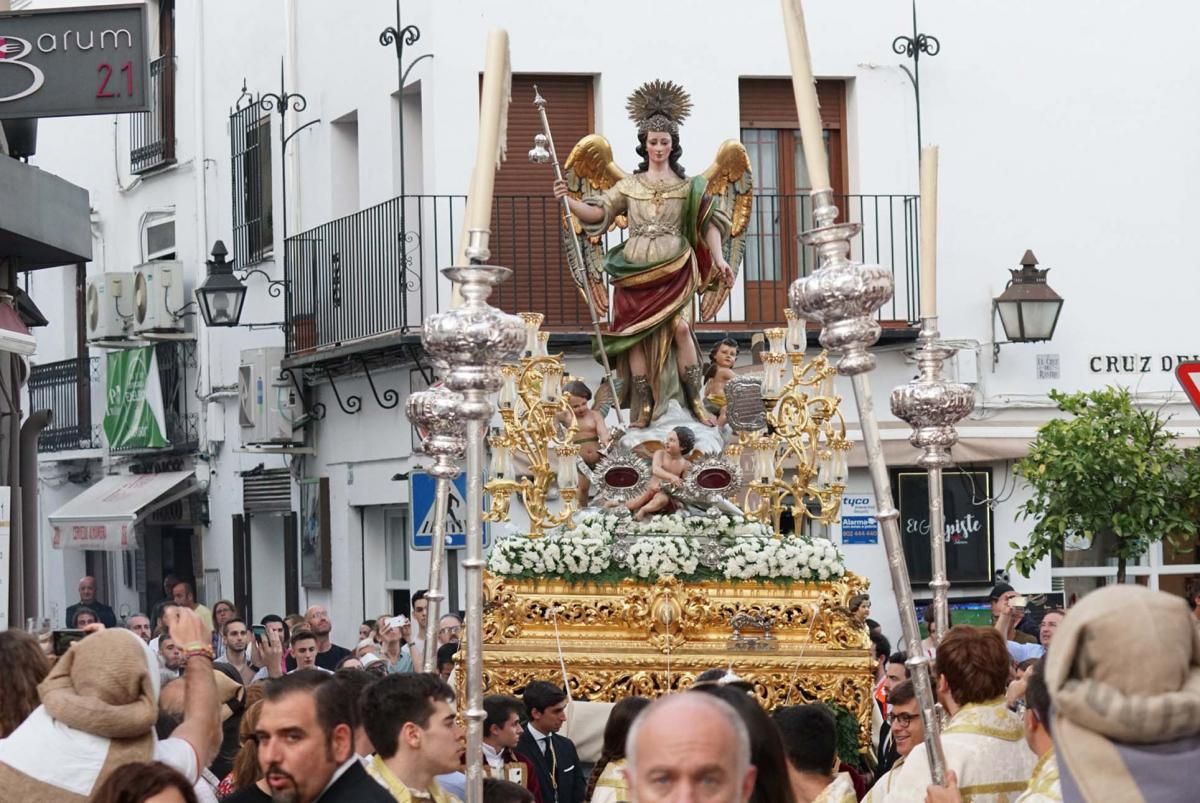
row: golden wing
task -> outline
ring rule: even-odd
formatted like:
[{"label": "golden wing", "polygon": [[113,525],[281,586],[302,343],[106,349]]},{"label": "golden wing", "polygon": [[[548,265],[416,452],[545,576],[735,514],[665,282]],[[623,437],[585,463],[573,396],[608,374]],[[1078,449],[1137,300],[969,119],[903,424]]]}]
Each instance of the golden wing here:
[{"label": "golden wing", "polygon": [[[730,220],[729,236],[723,240],[723,255],[730,266],[735,282],[741,266],[745,244],[745,234],[751,218],[753,199],[753,177],[748,153],[742,144],[735,140],[727,140],[720,145],[714,162],[703,174],[708,181],[707,191],[716,205]],[[711,320],[727,299],[733,284],[723,281],[701,293],[701,320]]]},{"label": "golden wing", "polygon": [[[570,194],[577,199],[584,201],[598,197],[627,175],[613,162],[611,146],[602,135],[592,134],[583,138],[572,150],[565,163],[565,176]],[[599,315],[606,315],[609,308],[608,292],[603,267],[604,245],[602,236],[588,236],[577,219],[573,219],[573,228],[570,232],[563,225],[564,248],[568,256],[572,276],[581,292],[590,295]],[[626,222],[623,216],[614,221],[613,227],[625,228]],[[578,255],[582,255],[582,265],[577,264]]]}]

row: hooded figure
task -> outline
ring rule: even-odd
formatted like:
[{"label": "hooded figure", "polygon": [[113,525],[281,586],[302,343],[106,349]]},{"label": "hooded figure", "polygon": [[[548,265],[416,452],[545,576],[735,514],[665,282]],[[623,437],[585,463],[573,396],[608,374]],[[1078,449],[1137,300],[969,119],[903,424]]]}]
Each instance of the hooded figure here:
[{"label": "hooded figure", "polygon": [[112,629],[94,633],[70,646],[38,688],[42,704],[6,739],[0,741],[0,786],[8,799],[31,803],[62,803],[87,800],[95,789],[117,768],[129,762],[162,761],[183,773],[193,784],[197,777],[196,756],[190,745],[182,740],[157,741],[154,730],[158,712],[159,676],[156,656],[138,636],[126,629]]},{"label": "hooded figure", "polygon": [[1195,771],[1200,764],[1200,636],[1188,607],[1179,598],[1135,585],[1109,586],[1087,595],[1069,611],[1059,628],[1046,658],[1045,678],[1052,704],[1050,731],[1057,756],[1064,801],[1182,803],[1196,800]]}]

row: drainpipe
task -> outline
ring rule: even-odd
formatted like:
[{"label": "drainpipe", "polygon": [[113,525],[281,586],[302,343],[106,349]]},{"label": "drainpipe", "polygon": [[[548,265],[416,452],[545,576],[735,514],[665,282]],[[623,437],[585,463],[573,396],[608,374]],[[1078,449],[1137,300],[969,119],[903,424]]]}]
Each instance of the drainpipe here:
[{"label": "drainpipe", "polygon": [[38,496],[38,441],[41,431],[54,419],[51,409],[32,411],[20,428],[19,446],[20,525],[20,538],[22,542],[23,562],[22,566],[24,613],[25,617],[34,616],[41,611],[40,554],[40,536]]}]

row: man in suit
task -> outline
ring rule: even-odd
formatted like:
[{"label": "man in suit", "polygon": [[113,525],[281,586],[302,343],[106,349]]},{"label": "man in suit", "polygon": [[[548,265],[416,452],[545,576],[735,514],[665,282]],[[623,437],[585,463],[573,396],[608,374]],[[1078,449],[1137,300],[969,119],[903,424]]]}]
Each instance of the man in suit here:
[{"label": "man in suit", "polygon": [[572,741],[557,734],[566,721],[567,694],[558,686],[544,681],[533,681],[524,690],[523,701],[530,718],[518,742],[517,751],[531,762],[536,773],[540,795],[537,803],[583,803],[588,780],[580,769],[575,745]]},{"label": "man in suit", "polygon": [[85,576],[80,579],[78,586],[79,602],[68,607],[66,614],[66,627],[71,628],[75,627],[75,615],[77,610],[81,608],[87,608],[95,612],[99,621],[108,628],[116,628],[116,618],[113,609],[97,599],[96,581],[94,577]]},{"label": "man in suit", "polygon": [[300,803],[392,803],[392,796],[367,774],[354,752],[353,707],[356,703],[341,685],[332,682],[330,674],[304,669],[267,682],[258,726],[255,732],[260,766],[274,798]]},{"label": "man in suit", "polygon": [[886,665],[886,673],[882,686],[883,700],[877,700],[884,720],[880,730],[877,752],[878,762],[877,776],[880,776],[890,770],[901,755],[898,749],[891,731],[890,721],[888,717],[891,705],[890,699],[893,688],[910,678],[910,671],[907,666],[905,653],[897,652],[888,657]]}]

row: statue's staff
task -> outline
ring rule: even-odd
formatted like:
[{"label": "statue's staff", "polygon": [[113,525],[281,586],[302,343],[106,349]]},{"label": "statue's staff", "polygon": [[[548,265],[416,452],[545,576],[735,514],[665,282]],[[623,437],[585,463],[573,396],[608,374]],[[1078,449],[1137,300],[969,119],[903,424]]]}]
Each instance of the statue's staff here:
[{"label": "statue's staff", "polygon": [[[614,381],[600,326],[601,320],[593,299],[587,289],[588,283],[582,250],[574,231],[575,219],[570,209],[568,197],[564,196],[561,200],[567,237],[572,245],[567,255],[569,268],[587,304],[605,376],[613,395],[614,402],[613,406],[619,426],[624,427],[620,405],[619,391]],[[544,134],[544,144],[539,137],[535,137],[535,146],[529,153],[530,161],[536,163],[552,163],[557,181],[564,181],[564,177],[556,152],[545,107],[547,102],[534,84],[535,97],[533,102],[539,113]]]}]

